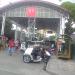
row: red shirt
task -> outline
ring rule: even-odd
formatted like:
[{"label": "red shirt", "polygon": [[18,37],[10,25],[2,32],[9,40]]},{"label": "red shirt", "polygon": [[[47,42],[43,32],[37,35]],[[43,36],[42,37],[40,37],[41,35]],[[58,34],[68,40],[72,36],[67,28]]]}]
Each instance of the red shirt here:
[{"label": "red shirt", "polygon": [[10,40],[9,41],[9,47],[11,48],[15,46],[14,40],[12,39]]}]

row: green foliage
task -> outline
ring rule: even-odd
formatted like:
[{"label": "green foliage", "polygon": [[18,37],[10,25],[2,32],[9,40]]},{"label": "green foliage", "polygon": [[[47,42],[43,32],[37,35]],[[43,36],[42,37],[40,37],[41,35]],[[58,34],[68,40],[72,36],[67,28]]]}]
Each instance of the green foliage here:
[{"label": "green foliage", "polygon": [[50,41],[55,41],[56,36],[51,36],[49,37]]},{"label": "green foliage", "polygon": [[73,23],[72,25],[72,19],[70,19],[72,18],[68,19],[68,22],[64,25],[66,26],[65,30],[64,34],[65,32],[64,39],[66,44],[65,48],[66,47],[67,50],[69,48],[69,44],[70,44],[72,40],[71,36],[72,34],[75,30],[74,28],[72,28]]},{"label": "green foliage", "polygon": [[61,4],[61,8],[62,7],[68,10],[70,15],[70,18],[69,18],[67,23],[65,24],[66,28],[65,27],[65,31],[64,35],[65,33],[64,38],[66,45],[67,49],[69,45],[69,43],[70,43],[72,39],[71,38],[72,33],[75,32],[75,28],[72,28],[72,24],[73,26],[72,22],[75,21],[75,3],[68,2],[64,2]]},{"label": "green foliage", "polygon": [[69,11],[71,19],[73,19],[75,22],[75,3],[68,2],[64,2],[61,4],[61,8],[62,7]]},{"label": "green foliage", "polygon": [[68,22],[64,25],[66,26],[65,30],[65,34],[69,36],[72,36],[70,35],[74,32],[74,28],[72,28],[72,24],[73,26],[72,21],[71,19],[68,19]]}]

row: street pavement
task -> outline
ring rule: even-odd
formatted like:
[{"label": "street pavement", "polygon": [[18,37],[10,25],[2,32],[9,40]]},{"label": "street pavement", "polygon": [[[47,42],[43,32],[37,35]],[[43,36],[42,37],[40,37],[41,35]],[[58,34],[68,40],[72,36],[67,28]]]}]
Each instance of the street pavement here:
[{"label": "street pavement", "polygon": [[3,51],[0,51],[0,75],[75,75],[75,61],[73,60],[63,60],[56,58],[58,57],[52,56],[49,62],[47,67],[47,71],[45,71],[41,68],[43,68],[43,63],[42,62],[40,63],[24,63],[22,59],[22,53],[15,53],[11,56],[9,56],[7,50]]}]

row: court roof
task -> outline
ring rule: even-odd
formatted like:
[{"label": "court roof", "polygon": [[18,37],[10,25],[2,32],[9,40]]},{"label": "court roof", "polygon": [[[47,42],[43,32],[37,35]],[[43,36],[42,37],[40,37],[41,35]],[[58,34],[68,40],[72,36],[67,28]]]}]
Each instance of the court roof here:
[{"label": "court roof", "polygon": [[58,11],[62,13],[67,13],[68,15],[69,12],[63,8],[60,7],[60,6],[50,2],[44,1],[19,1],[21,2],[11,3],[8,5],[1,8],[0,9],[0,14],[1,14],[6,11],[16,8],[22,6],[34,5],[37,6],[35,5],[40,6],[41,6],[49,8],[51,8]]}]

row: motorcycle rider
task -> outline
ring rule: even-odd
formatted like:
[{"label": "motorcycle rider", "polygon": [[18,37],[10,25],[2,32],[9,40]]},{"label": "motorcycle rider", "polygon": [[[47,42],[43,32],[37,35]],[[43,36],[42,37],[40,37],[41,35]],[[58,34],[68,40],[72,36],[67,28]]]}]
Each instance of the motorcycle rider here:
[{"label": "motorcycle rider", "polygon": [[39,55],[40,50],[39,47],[35,47],[32,53],[33,59],[35,59],[36,60],[38,55]]}]

